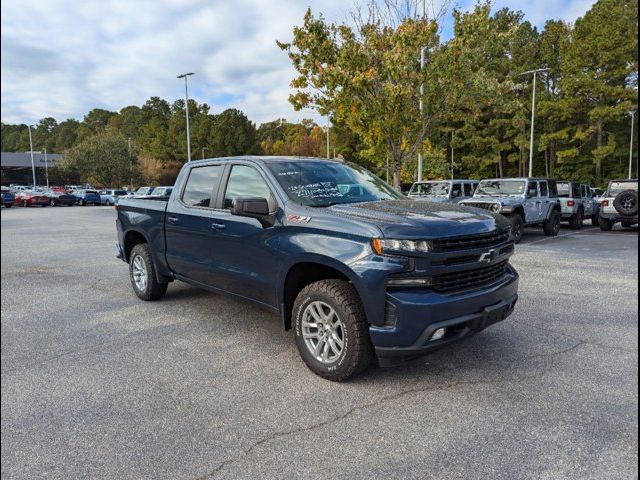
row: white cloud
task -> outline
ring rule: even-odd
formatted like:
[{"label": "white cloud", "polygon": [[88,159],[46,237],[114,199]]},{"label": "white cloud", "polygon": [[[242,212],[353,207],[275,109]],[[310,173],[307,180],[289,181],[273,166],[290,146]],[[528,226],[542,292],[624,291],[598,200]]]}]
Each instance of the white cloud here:
[{"label": "white cloud", "polygon": [[[116,110],[131,104],[140,105],[152,95],[172,100],[183,96],[183,84],[175,78],[178,73],[193,71],[197,74],[189,80],[191,97],[211,105],[213,113],[228,108],[241,108],[253,121],[260,122],[282,117],[294,120],[306,117],[319,118],[311,112],[294,112],[287,99],[290,92],[289,85],[294,73],[286,54],[278,49],[274,40],[289,40],[294,25],[300,24],[308,3],[300,0],[114,0],[74,2],[67,0],[2,0],[2,120],[6,122],[34,122],[45,116],[52,116],[60,120],[70,117],[81,118],[94,106]],[[564,18],[571,20],[584,13],[591,3],[580,0],[526,2],[522,0],[514,0],[512,8],[524,10],[535,24],[547,18]],[[308,0],[314,12],[322,12],[329,21],[346,19],[354,0]]]}]

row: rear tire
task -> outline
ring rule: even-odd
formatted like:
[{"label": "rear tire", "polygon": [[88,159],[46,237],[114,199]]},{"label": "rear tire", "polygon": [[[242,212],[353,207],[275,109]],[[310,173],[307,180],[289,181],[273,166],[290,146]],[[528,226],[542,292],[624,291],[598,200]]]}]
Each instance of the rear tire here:
[{"label": "rear tire", "polygon": [[514,240],[517,245],[521,241],[523,236],[524,222],[520,214],[512,214],[507,217],[511,223],[512,228],[512,232]]},{"label": "rear tire", "polygon": [[560,230],[561,214],[555,209],[551,214],[548,220],[544,223],[543,228],[545,236],[556,236],[559,234]]},{"label": "rear tire", "polygon": [[613,228],[614,223],[610,220],[605,218],[600,217],[602,218],[599,218],[599,226],[602,232],[603,231],[611,231]]},{"label": "rear tire", "polygon": [[156,270],[152,260],[151,253],[148,244],[142,243],[134,246],[130,254],[129,263],[129,267],[131,283],[135,294],[141,299],[147,301],[153,301],[162,298],[165,294],[168,287],[168,283],[162,283],[157,281]]},{"label": "rear tire", "polygon": [[348,281],[331,279],[318,281],[307,286],[299,294],[295,301],[292,312],[295,328],[295,339],[300,355],[310,370],[328,380],[340,382],[348,379],[368,368],[374,357],[374,352],[369,335],[369,328],[360,299],[354,287]]},{"label": "rear tire", "polygon": [[569,223],[570,228],[577,230],[581,229],[583,227],[584,219],[583,213],[580,209],[575,215],[570,218]]}]

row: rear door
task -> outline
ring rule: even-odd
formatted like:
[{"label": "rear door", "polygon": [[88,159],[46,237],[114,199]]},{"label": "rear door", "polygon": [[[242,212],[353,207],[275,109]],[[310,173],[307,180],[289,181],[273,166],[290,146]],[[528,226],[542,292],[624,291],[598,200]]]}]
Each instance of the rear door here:
[{"label": "rear door", "polygon": [[215,274],[211,253],[211,243],[215,233],[212,227],[212,215],[214,203],[224,171],[224,164],[211,164],[191,168],[185,181],[181,192],[170,199],[167,209],[165,221],[166,255],[167,262],[173,272],[206,285],[212,285],[215,281]]},{"label": "rear door", "polygon": [[554,202],[551,198],[549,185],[547,181],[539,181],[539,201],[540,199],[539,208],[539,218],[541,221],[547,219],[550,211]]},{"label": "rear door", "polygon": [[249,298],[274,307],[277,306],[275,279],[278,271],[277,238],[277,226],[264,228],[257,219],[234,216],[229,212],[236,198],[241,197],[255,197],[266,198],[273,213],[277,212],[278,204],[263,173],[253,164],[239,162],[228,165],[224,190],[220,192],[218,203],[219,208],[213,212],[213,226],[216,233],[212,243],[212,255],[214,259],[220,288],[243,297]]}]

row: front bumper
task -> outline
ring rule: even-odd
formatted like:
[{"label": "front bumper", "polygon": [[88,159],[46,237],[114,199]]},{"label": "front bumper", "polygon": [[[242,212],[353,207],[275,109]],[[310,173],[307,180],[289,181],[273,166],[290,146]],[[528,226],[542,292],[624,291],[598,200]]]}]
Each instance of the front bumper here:
[{"label": "front bumper", "polygon": [[[507,318],[513,311],[518,299],[518,273],[510,266],[508,272],[498,283],[486,287],[481,290],[451,295],[440,294],[432,291],[399,290],[387,292],[387,313],[392,312],[395,324],[383,327],[370,326],[370,336],[381,366],[391,366],[431,352],[451,343],[462,339]],[[431,335],[440,328],[446,328],[446,335],[438,340],[431,340]]]}]

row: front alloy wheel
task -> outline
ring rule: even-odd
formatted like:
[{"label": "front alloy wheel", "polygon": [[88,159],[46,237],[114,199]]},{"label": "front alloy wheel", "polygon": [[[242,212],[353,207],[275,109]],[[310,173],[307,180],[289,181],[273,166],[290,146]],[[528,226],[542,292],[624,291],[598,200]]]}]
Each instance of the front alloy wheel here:
[{"label": "front alloy wheel", "polygon": [[317,301],[308,305],[303,313],[302,324],[302,333],[305,344],[309,351],[317,361],[323,364],[331,364],[336,362],[343,353],[345,336],[344,327],[335,310],[327,304],[321,301]]}]

